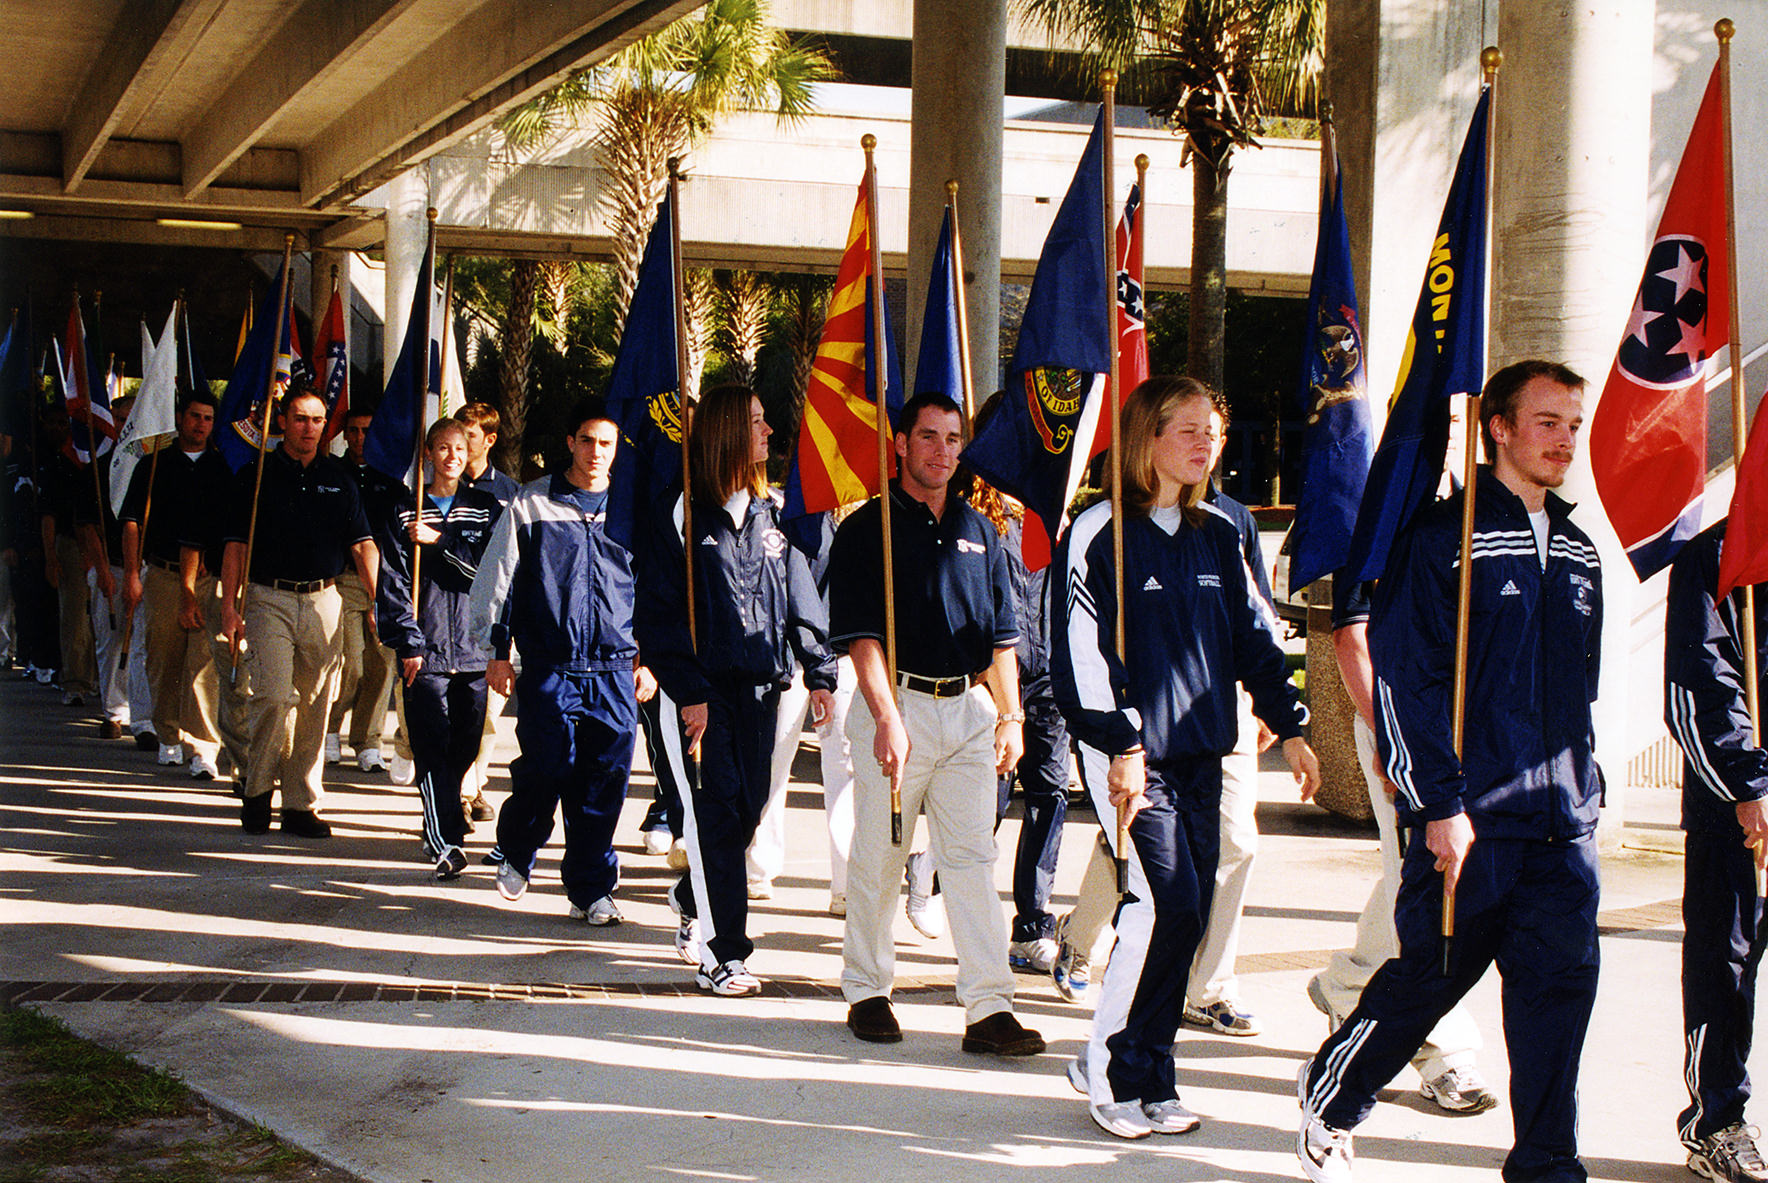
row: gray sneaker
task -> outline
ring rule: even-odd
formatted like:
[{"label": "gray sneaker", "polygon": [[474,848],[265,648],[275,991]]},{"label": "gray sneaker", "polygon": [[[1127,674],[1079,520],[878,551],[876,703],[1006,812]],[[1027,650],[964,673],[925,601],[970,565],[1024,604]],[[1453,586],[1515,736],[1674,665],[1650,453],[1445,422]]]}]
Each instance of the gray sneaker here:
[{"label": "gray sneaker", "polygon": [[1480,1113],[1495,1107],[1499,1100],[1487,1086],[1482,1076],[1473,1067],[1458,1067],[1447,1070],[1435,1078],[1421,1082],[1421,1094],[1448,1112],[1467,1115]]},{"label": "gray sneaker", "polygon": [[1687,1161],[1688,1169],[1698,1175],[1723,1183],[1738,1181],[1761,1183],[1768,1180],[1768,1169],[1755,1143],[1760,1131],[1756,1127],[1739,1122],[1701,1141],[1699,1147],[1691,1152]]},{"label": "gray sneaker", "polygon": [[505,900],[514,901],[519,900],[525,893],[529,885],[528,878],[506,860],[498,865],[496,876],[496,887]]},{"label": "gray sneaker", "polygon": [[611,896],[602,896],[584,909],[572,904],[568,914],[572,920],[581,921],[592,926],[614,926],[620,924],[623,918]]}]

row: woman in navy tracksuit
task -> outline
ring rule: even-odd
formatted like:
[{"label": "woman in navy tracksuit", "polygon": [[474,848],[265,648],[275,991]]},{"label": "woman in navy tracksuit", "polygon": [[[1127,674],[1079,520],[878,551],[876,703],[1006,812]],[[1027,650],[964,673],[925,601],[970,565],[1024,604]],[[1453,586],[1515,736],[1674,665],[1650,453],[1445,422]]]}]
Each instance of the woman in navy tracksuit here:
[{"label": "woman in navy tracksuit", "polygon": [[779,509],[765,482],[768,429],[760,402],[747,387],[726,385],[707,392],[694,415],[690,440],[695,634],[690,635],[682,549],[682,502],[677,498],[668,527],[651,531],[637,621],[640,651],[670,699],[679,704],[690,744],[699,747],[700,774],[684,799],[683,834],[690,869],[670,891],[670,902],[683,917],[677,948],[698,962],[697,986],[725,997],[755,993],[761,985],[745,965],[754,945],[746,936],[747,892],[744,858],[767,796],[778,695],[791,678],[794,652],[803,668],[814,721],[821,724],[836,682],[835,661],[828,647],[826,616],[804,559],[779,529]]},{"label": "woman in navy tracksuit", "polygon": [[1103,981],[1090,1041],[1069,1073],[1099,1127],[1122,1138],[1190,1131],[1199,1121],[1177,1101],[1171,1048],[1180,1020],[1189,969],[1208,914],[1218,855],[1222,757],[1233,748],[1237,732],[1236,681],[1246,684],[1259,715],[1277,735],[1306,800],[1318,783],[1317,764],[1300,734],[1306,716],[1288,679],[1272,619],[1251,583],[1234,524],[1204,502],[1214,431],[1210,390],[1192,379],[1158,376],[1139,385],[1125,406],[1123,585],[1126,659],[1118,658],[1111,505],[1100,503],[1079,514],[1058,550],[1056,566],[1066,584],[1052,629],[1054,693],[1080,746],[1082,779],[1114,841],[1118,804],[1132,810],[1127,892],[1117,920],[1117,943]]},{"label": "woman in navy tracksuit", "polygon": [[[394,650],[405,689],[405,715],[424,814],[424,840],[439,880],[459,877],[467,862],[461,849],[466,829],[459,798],[463,776],[475,761],[485,718],[487,649],[472,638],[469,603],[472,583],[502,506],[495,496],[461,482],[467,455],[463,424],[442,418],[427,430],[424,450],[434,476],[424,495],[421,518],[408,491],[391,509],[382,540],[375,623],[382,642]],[[416,614],[413,610],[411,555],[414,545],[420,550]]]}]

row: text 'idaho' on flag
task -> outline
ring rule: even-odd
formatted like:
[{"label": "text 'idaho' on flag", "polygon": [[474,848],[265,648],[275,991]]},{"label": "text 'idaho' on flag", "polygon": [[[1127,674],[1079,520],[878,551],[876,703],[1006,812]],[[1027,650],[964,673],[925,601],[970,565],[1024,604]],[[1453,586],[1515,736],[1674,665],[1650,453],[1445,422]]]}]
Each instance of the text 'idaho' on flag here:
[{"label": "text 'idaho' on flag", "polygon": [[[1117,333],[1108,299],[1104,235],[1103,116],[1102,109],[1040,254],[1016,345],[1007,398],[961,458],[986,481],[1022,502],[1028,511],[1026,537],[1033,536],[1031,517],[1034,513],[1051,548],[1064,525],[1067,506],[1077,491],[1101,409]],[[1043,555],[1027,545],[1028,566]]]},{"label": "text 'idaho' on flag", "polygon": [[1590,456],[1599,498],[1640,580],[1669,565],[1680,546],[1700,530],[1706,470],[1706,386],[1710,359],[1728,343],[1729,280],[1725,204],[1726,151],[1720,108],[1721,75],[1715,66],[1693,126],[1655,236],[1615,360],[1590,424]]},{"label": "text 'idaho' on flag", "polygon": [[1482,390],[1485,347],[1487,179],[1486,144],[1491,87],[1484,87],[1468,128],[1439,227],[1430,249],[1387,420],[1362,493],[1345,569],[1356,580],[1380,579],[1394,539],[1419,508],[1432,500],[1443,473],[1452,397]]}]

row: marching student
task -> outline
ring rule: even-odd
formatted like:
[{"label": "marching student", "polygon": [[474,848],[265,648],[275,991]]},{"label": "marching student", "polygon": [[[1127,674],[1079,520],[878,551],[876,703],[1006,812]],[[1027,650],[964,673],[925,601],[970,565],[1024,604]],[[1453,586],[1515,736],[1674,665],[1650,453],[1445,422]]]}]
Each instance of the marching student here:
[{"label": "marching student", "polygon": [[[467,456],[465,429],[454,419],[441,419],[427,429],[424,450],[432,475],[420,513],[407,492],[391,514],[392,535],[381,546],[381,569],[376,601],[376,620],[380,638],[394,652],[404,690],[405,715],[423,810],[423,839],[435,862],[436,879],[456,879],[465,868],[465,819],[460,807],[461,781],[477,756],[485,716],[487,648],[474,638],[470,625],[471,585],[503,507],[491,493],[466,486],[461,479]],[[412,551],[418,549],[416,606],[414,615]]]},{"label": "marching student", "polygon": [[[465,487],[492,494],[503,509],[519,491],[518,482],[492,465],[489,455],[500,435],[501,419],[495,407],[483,402],[469,402],[454,412],[454,418],[462,424],[466,434],[467,461],[461,480]],[[471,796],[465,806],[472,822],[494,820],[495,812],[483,796],[496,743],[496,719],[503,714],[506,698],[488,687],[483,734],[477,756],[463,786],[463,791],[470,788]],[[404,759],[396,750],[391,769],[393,783],[399,783]]]},{"label": "marching student", "polygon": [[1236,682],[1247,685],[1256,714],[1276,733],[1306,801],[1318,786],[1318,764],[1300,732],[1306,715],[1288,678],[1274,623],[1246,568],[1236,527],[1204,500],[1212,454],[1212,392],[1193,379],[1156,376],[1136,387],[1123,411],[1123,579],[1125,631],[1135,640],[1120,660],[1115,643],[1118,606],[1110,502],[1097,503],[1077,517],[1058,550],[1056,565],[1066,585],[1053,630],[1055,695],[1080,746],[1082,778],[1103,823],[1112,829],[1119,805],[1129,809],[1128,892],[1117,919],[1117,944],[1105,973],[1089,1042],[1070,1069],[1071,1082],[1088,1095],[1090,1116],[1103,1130],[1123,1138],[1190,1132],[1200,1121],[1176,1098],[1172,1044],[1181,1019],[1188,974],[1209,913],[1219,847],[1223,759],[1237,737]]},{"label": "marching student", "polygon": [[[351,715],[349,740],[359,769],[367,773],[384,767],[382,746],[389,700],[396,672],[390,650],[374,634],[371,619],[376,611],[376,598],[358,579],[353,571],[345,570],[337,584],[342,601],[341,637],[342,655],[339,682],[329,719],[325,746],[327,763],[340,764],[344,715]],[[368,411],[352,410],[346,415],[341,435],[345,442],[344,460],[354,475],[364,510],[372,526],[384,520],[408,493],[365,462],[363,447],[374,417]]]},{"label": "marching student", "polygon": [[689,634],[690,592],[684,582],[682,498],[671,509],[672,525],[653,531],[643,567],[644,607],[639,616],[641,652],[665,693],[678,705],[691,751],[700,754],[699,772],[683,799],[683,838],[690,863],[686,874],[670,889],[670,904],[686,921],[698,922],[698,988],[726,997],[754,994],[761,984],[746,965],[754,947],[746,932],[748,896],[744,858],[767,798],[780,694],[793,676],[794,656],[802,667],[814,723],[822,723],[837,679],[823,609],[803,555],[789,544],[779,525],[779,502],[765,484],[768,429],[759,399],[745,386],[725,384],[702,395],[690,432],[692,597],[696,634]]}]

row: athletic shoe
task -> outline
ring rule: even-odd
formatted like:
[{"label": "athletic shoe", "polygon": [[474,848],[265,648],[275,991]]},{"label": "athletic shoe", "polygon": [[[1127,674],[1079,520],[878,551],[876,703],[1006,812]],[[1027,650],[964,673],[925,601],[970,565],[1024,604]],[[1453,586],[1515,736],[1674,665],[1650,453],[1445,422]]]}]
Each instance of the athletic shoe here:
[{"label": "athletic shoe", "polygon": [[1192,1132],[1201,1126],[1200,1118],[1185,1107],[1176,1098],[1157,1102],[1143,1102],[1142,1111],[1154,1133],[1180,1135]]},{"label": "athletic shoe", "polygon": [[1697,1148],[1691,1152],[1687,1161],[1688,1169],[1698,1175],[1724,1183],[1739,1181],[1758,1183],[1768,1180],[1768,1169],[1755,1143],[1760,1131],[1756,1127],[1739,1122],[1704,1139]]},{"label": "athletic shoe", "polygon": [[157,765],[170,766],[182,764],[184,761],[181,744],[162,744],[158,745]]},{"label": "athletic shoe", "polygon": [[1089,951],[1079,949],[1069,942],[1066,931],[1071,914],[1065,914],[1058,918],[1053,937],[1058,946],[1058,952],[1050,971],[1057,990],[1062,997],[1071,1002],[1080,1002],[1087,992],[1090,982],[1090,962]]},{"label": "athletic shoe", "polygon": [[143,730],[134,733],[133,739],[137,749],[146,752],[156,751],[159,745],[156,733],[151,730]]},{"label": "athletic shoe", "polygon": [[928,940],[936,940],[946,933],[946,920],[943,901],[933,894],[934,867],[930,852],[920,852],[909,856],[905,869],[908,886],[908,893],[905,912],[912,927]]},{"label": "athletic shoe", "polygon": [[1023,1027],[1010,1010],[994,1012],[967,1026],[961,1044],[961,1049],[966,1052],[1011,1057],[1039,1055],[1046,1050],[1045,1040],[1036,1031]]},{"label": "athletic shoe", "polygon": [[697,932],[697,921],[685,914],[676,896],[676,888],[679,884],[666,890],[666,900],[677,918],[677,925],[674,937],[674,946],[679,956],[686,964],[700,966],[699,943]]},{"label": "athletic shoe", "polygon": [[1335,1032],[1342,1024],[1346,1016],[1338,1014],[1334,1011],[1326,995],[1319,975],[1309,979],[1307,986],[1307,995],[1311,1003],[1327,1020],[1329,1034]]},{"label": "athletic shoe", "polygon": [[81,694],[69,691],[63,691],[61,698],[61,702],[63,706],[80,707],[84,705],[84,698]]},{"label": "athletic shoe", "polygon": [[1073,1089],[1084,1096],[1089,1095],[1090,1091],[1088,1077],[1084,1058],[1085,1054],[1084,1047],[1082,1053],[1070,1062],[1065,1070],[1068,1081]]},{"label": "athletic shoe", "polygon": [[1312,1183],[1351,1183],[1351,1171],[1353,1156],[1351,1132],[1328,1126],[1314,1114],[1307,1100],[1307,1084],[1312,1065],[1311,1057],[1300,1066],[1297,1077],[1297,1096],[1303,1114],[1297,1140],[1297,1154],[1305,1174]]},{"label": "athletic shoe", "polygon": [[215,765],[212,761],[200,754],[195,754],[191,758],[188,768],[189,777],[199,781],[213,781],[218,775]]},{"label": "athletic shoe", "polygon": [[684,844],[680,838],[673,838],[667,855],[666,864],[671,870],[684,871],[689,868],[689,858]]},{"label": "athletic shoe", "polygon": [[390,781],[393,785],[404,787],[414,785],[416,777],[414,763],[411,759],[395,754],[387,767]]},{"label": "athletic shoe", "polygon": [[495,814],[493,809],[483,796],[482,791],[475,794],[468,803],[469,815],[467,819],[469,823],[495,820]]},{"label": "athletic shoe", "polygon": [[1089,1102],[1088,1109],[1093,1121],[1104,1131],[1120,1138],[1132,1140],[1148,1137],[1152,1132],[1152,1127],[1139,1100],[1119,1101],[1098,1104]]},{"label": "athletic shoe", "polygon": [[35,670],[35,678],[38,684],[46,686],[53,684],[55,674],[55,670],[39,668]]},{"label": "athletic shoe", "polygon": [[339,765],[342,761],[340,737],[336,734],[327,734],[324,741],[324,762],[329,765]]},{"label": "athletic shoe", "polygon": [[313,811],[307,810],[292,810],[284,807],[281,816],[281,829],[283,833],[302,838],[315,839],[329,839],[332,835],[331,826]]},{"label": "athletic shoe", "polygon": [[527,890],[529,884],[528,878],[506,860],[498,864],[495,882],[498,891],[505,899],[513,902],[519,900]]},{"label": "athletic shoe", "polygon": [[773,888],[771,880],[762,880],[748,883],[746,891],[747,898],[751,900],[769,900],[773,898]]},{"label": "athletic shoe", "polygon": [[436,858],[434,873],[436,879],[444,881],[457,879],[467,867],[467,858],[459,846],[450,845]]},{"label": "athletic shoe", "polygon": [[573,904],[569,911],[570,918],[596,927],[620,925],[623,917],[610,896],[604,896],[592,902],[586,909]]},{"label": "athletic shoe", "polygon": [[671,848],[673,840],[670,832],[666,829],[654,829],[643,832],[643,843],[644,853],[649,856],[664,856],[668,854]]},{"label": "athletic shoe", "polygon": [[505,861],[505,857],[499,845],[494,844],[492,848],[483,855],[480,860],[481,864],[494,867],[502,865]]},{"label": "athletic shoe", "polygon": [[1474,1067],[1458,1067],[1449,1069],[1433,1079],[1422,1081],[1420,1092],[1424,1097],[1433,1101],[1442,1109],[1456,1114],[1475,1114],[1494,1108],[1498,1103],[1498,1099]]},{"label": "athletic shoe", "polygon": [[1183,1009],[1183,1019],[1186,1024],[1209,1028],[1218,1033],[1238,1037],[1248,1037],[1258,1035],[1261,1029],[1259,1023],[1251,1013],[1239,1010],[1233,1002],[1222,1000],[1200,1009],[1187,1002]]},{"label": "athletic shoe", "polygon": [[1013,941],[1008,946],[1009,964],[1015,971],[1040,974],[1047,974],[1053,970],[1059,950],[1056,940],[1045,937],[1027,941]]},{"label": "athletic shoe", "polygon": [[359,770],[365,773],[383,770],[386,765],[379,748],[368,748],[357,753],[357,763]]},{"label": "athletic shoe", "polygon": [[832,892],[830,898],[827,910],[829,915],[839,918],[844,918],[847,913],[847,903],[845,894]]},{"label": "athletic shoe", "polygon": [[107,719],[101,723],[100,732],[100,738],[109,740],[122,738],[123,728],[121,723],[115,720]]},{"label": "athletic shoe", "polygon": [[736,959],[724,962],[709,970],[703,966],[696,972],[695,983],[697,987],[718,996],[733,997],[745,996],[758,993],[762,984],[747,968],[744,960]]}]

